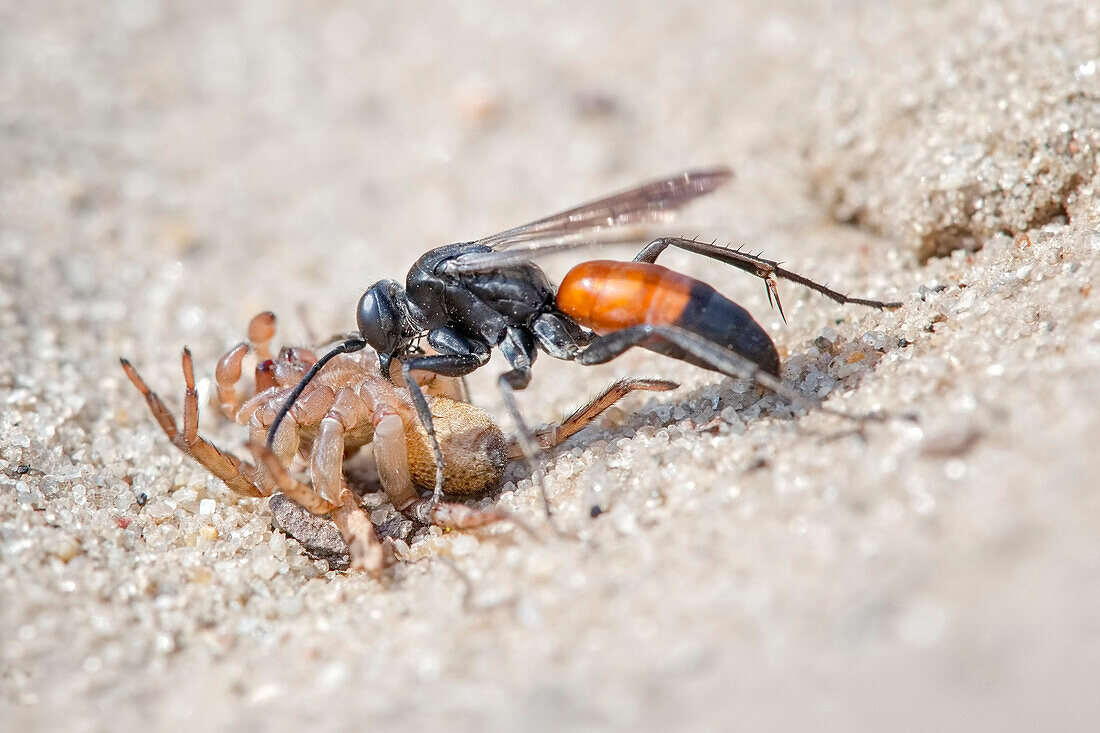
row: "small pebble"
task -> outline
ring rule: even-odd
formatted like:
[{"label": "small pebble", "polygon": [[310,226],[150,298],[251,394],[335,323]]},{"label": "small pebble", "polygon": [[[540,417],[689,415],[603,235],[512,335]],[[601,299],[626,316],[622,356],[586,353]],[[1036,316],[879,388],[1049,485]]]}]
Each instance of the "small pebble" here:
[{"label": "small pebble", "polygon": [[64,562],[67,563],[79,554],[81,550],[80,542],[76,538],[66,535],[62,535],[57,540],[51,551],[54,555]]},{"label": "small pebble", "polygon": [[350,560],[347,546],[334,523],[330,519],[312,514],[284,495],[278,493],[271,496],[268,502],[275,526],[299,542],[304,550],[312,557],[326,561],[332,570],[347,570]]}]

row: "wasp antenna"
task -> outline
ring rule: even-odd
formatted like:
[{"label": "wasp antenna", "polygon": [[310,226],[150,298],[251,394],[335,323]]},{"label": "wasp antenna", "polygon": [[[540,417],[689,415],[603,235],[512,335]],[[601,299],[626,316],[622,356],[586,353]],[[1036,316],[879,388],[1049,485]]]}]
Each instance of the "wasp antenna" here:
[{"label": "wasp antenna", "polygon": [[350,353],[364,349],[367,344],[363,338],[353,337],[337,345],[315,362],[298,383],[291,392],[277,414],[268,431],[266,442],[266,446],[270,451],[273,447],[274,439],[282,422],[304,390],[320,370],[332,359],[341,354]]}]

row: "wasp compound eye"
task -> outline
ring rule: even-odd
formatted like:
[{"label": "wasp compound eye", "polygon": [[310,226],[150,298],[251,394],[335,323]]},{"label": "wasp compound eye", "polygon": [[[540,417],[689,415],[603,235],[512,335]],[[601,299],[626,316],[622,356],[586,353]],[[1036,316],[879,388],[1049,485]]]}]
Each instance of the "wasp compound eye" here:
[{"label": "wasp compound eye", "polygon": [[383,280],[371,286],[360,299],[357,310],[357,326],[364,340],[378,353],[393,354],[401,347],[402,329],[401,315],[393,293],[399,288],[393,280]]}]

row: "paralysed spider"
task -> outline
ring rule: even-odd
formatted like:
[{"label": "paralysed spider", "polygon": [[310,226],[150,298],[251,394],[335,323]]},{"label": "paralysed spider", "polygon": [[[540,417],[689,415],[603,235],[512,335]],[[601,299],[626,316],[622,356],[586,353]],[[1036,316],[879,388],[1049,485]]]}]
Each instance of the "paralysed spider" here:
[{"label": "paralysed spider", "polygon": [[[217,400],[225,417],[248,427],[255,464],[243,461],[198,435],[198,398],[190,350],[184,349],[182,359],[185,389],[181,430],[163,402],[126,359],[120,359],[127,376],[144,397],[155,419],[174,445],[202,465],[239,495],[261,498],[281,492],[311,513],[331,516],[348,547],[351,568],[378,574],[384,565],[384,551],[372,524],[345,480],[343,461],[368,443],[372,447],[381,485],[396,509],[411,519],[454,529],[471,529],[514,518],[499,508],[482,509],[422,496],[417,488],[433,488],[436,474],[434,453],[410,395],[398,373],[393,381],[382,376],[376,355],[345,354],[335,358],[298,398],[278,429],[270,450],[263,445],[268,430],[288,395],[318,358],[312,350],[284,346],[274,358],[270,346],[275,333],[275,315],[264,311],[249,322],[248,339],[227,352],[218,363],[215,374]],[[412,375],[428,398],[444,458],[444,493],[453,498],[470,498],[497,487],[507,461],[523,454],[515,440],[508,441],[488,414],[467,402],[460,381],[426,372]],[[666,391],[677,385],[662,379],[620,380],[557,425],[540,430],[535,436],[543,449],[553,448],[581,429],[625,395],[635,390]],[[237,391],[246,355],[251,351],[256,358],[254,389],[243,401]],[[299,480],[290,471],[297,456],[308,466],[310,484]]]}]

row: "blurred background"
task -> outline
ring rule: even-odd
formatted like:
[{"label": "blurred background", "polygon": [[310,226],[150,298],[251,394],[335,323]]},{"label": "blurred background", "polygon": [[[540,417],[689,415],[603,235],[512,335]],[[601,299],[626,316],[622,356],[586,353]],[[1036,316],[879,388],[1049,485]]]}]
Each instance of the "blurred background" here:
[{"label": "blurred background", "polygon": [[187,282],[168,302],[146,302],[135,338],[156,334],[140,348],[157,348],[167,327],[198,332],[201,317],[223,318],[238,328],[260,306],[286,312],[304,303],[319,323],[347,328],[358,293],[380,276],[401,276],[418,253],[441,243],[475,238],[652,177],[695,165],[727,164],[738,170],[738,182],[696,216],[698,232],[771,249],[797,219],[817,215],[790,192],[805,193],[806,175],[791,185],[807,135],[802,123],[807,101],[824,93],[811,74],[819,65],[834,65],[871,22],[877,35],[891,31],[874,18],[845,17],[826,46],[807,44],[807,34],[835,11],[759,3],[676,3],[642,11],[630,3],[515,6],[481,3],[352,6],[342,3],[175,3],[123,2],[55,5],[48,11],[11,4],[4,11],[5,165],[9,181],[6,212],[9,236],[27,241],[32,231],[54,251],[69,251],[65,266],[89,272],[109,261],[115,293],[174,277]]}]

